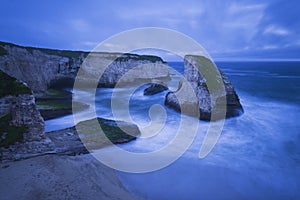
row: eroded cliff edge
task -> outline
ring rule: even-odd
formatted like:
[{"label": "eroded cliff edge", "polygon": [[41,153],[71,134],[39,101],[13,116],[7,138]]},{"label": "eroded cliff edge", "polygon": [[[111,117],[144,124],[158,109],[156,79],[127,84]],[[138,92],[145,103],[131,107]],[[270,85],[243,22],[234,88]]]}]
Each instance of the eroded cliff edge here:
[{"label": "eroded cliff edge", "polygon": [[135,82],[141,79],[152,79],[169,78],[168,66],[165,63],[160,57],[154,56],[131,54],[97,52],[89,53],[91,52],[58,50],[19,46],[14,44],[4,42],[0,42],[0,69],[6,73],[26,83],[32,90],[36,94],[45,92],[50,86],[50,85],[59,80],[66,79],[72,82],[76,76],[77,72],[87,56],[89,59],[83,66],[87,79],[100,75],[96,73],[100,67],[106,69],[99,80],[99,77],[96,77],[99,81],[99,85],[103,87],[113,87],[125,73],[130,71],[137,66],[143,66],[148,67],[146,71],[141,68],[134,71],[127,76],[126,76],[124,80],[130,82]]},{"label": "eroded cliff edge", "polygon": [[235,117],[240,115],[244,112],[238,96],[232,84],[226,75],[213,64],[211,60],[202,56],[186,55],[184,59],[184,75],[185,79],[180,81],[178,90],[174,92],[170,92],[166,95],[165,104],[166,105],[176,110],[185,114],[196,116],[203,120],[207,121],[211,120],[213,121],[225,118]]}]

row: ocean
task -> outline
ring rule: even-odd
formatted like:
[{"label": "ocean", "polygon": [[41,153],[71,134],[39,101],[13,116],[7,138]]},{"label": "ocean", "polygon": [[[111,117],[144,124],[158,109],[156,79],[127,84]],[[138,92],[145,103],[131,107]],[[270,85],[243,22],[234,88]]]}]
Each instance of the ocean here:
[{"label": "ocean", "polygon": [[[118,172],[119,177],[127,189],[146,199],[261,199],[300,199],[300,125],[298,121],[300,117],[300,62],[217,62],[216,65],[229,77],[235,88],[245,111],[242,116],[226,120],[218,142],[208,156],[202,159],[198,158],[199,149],[203,141],[209,123],[199,121],[199,128],[192,144],[180,158],[167,167],[153,172],[138,174]],[[131,117],[142,130],[155,131],[155,127],[151,127],[151,120],[155,120],[158,116],[149,114],[152,105],[160,105],[160,114],[166,116],[165,126],[153,137],[138,139],[130,143],[119,145],[119,147],[131,152],[142,153],[154,151],[161,149],[175,136],[181,118],[180,114],[164,106],[164,98],[166,92],[152,96],[143,96],[143,90],[148,86],[144,85],[136,89],[133,94],[126,94],[127,89],[119,89],[115,90],[106,88],[97,89],[96,108],[97,115],[101,117],[122,119],[128,110]],[[65,128],[73,125],[72,115],[60,118],[46,121],[46,130],[50,131]],[[111,108],[111,99],[121,102],[130,95],[128,107],[122,107],[117,112],[117,118]],[[175,72],[171,72],[173,80],[167,84],[171,90],[176,90],[180,77]],[[170,67],[180,73],[183,73],[183,62],[169,62]],[[93,94],[85,92],[87,100]],[[88,114],[82,113],[82,119],[88,118]]]}]

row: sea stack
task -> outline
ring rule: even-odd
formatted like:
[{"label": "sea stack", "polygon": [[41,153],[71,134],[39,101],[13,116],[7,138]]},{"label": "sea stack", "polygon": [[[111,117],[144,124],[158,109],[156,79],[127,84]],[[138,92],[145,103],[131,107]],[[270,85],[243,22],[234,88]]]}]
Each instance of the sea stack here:
[{"label": "sea stack", "polygon": [[[166,95],[165,104],[179,112],[190,115],[194,115],[205,121],[214,121],[226,118],[235,117],[240,115],[243,113],[243,109],[235,90],[232,84],[226,75],[215,66],[211,60],[203,56],[186,55],[184,59],[184,79],[180,80],[179,87],[176,92],[170,92]],[[193,89],[186,89],[190,87]]]}]

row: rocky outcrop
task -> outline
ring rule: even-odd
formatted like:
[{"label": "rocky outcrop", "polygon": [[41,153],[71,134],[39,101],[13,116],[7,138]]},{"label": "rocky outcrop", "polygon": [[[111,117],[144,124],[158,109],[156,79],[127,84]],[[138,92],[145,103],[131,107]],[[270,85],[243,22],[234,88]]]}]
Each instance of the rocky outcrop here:
[{"label": "rocky outcrop", "polygon": [[[90,150],[95,149],[99,149],[112,144],[119,144],[129,142],[136,139],[140,132],[139,128],[134,124],[129,123],[121,121],[117,121],[101,118],[97,118],[85,121],[79,123],[73,127],[57,131],[46,133],[55,144],[55,152],[58,154],[73,155],[85,153],[88,153],[87,147]],[[99,125],[101,126],[101,130],[99,130]],[[125,133],[122,129],[126,129]]]},{"label": "rocky outcrop", "polygon": [[[44,121],[39,112],[36,108],[35,103],[35,99],[32,93],[28,87],[23,83],[16,80],[15,78],[11,77],[0,70],[0,78],[1,76],[0,85],[1,88],[0,93],[0,119],[3,126],[7,123],[6,131],[2,129],[1,138],[2,144],[6,141],[13,144],[13,137],[12,135],[16,134],[17,130],[21,128],[24,132],[20,131],[21,136],[18,138],[22,138],[22,141],[36,141],[40,140],[44,138]],[[11,130],[10,128],[15,127]]]},{"label": "rocky outcrop", "polygon": [[162,92],[169,89],[168,88],[168,87],[162,84],[162,83],[160,84],[156,83],[152,83],[151,85],[144,90],[144,95],[154,95]]},{"label": "rocky outcrop", "polygon": [[[0,160],[4,161],[19,160],[48,154],[65,155],[76,155],[89,153],[88,150],[99,149],[112,144],[119,144],[129,142],[136,139],[140,132],[139,128],[134,124],[121,121],[117,121],[101,118],[92,119],[80,122],[75,126],[57,131],[48,132],[46,138],[40,141],[24,142],[20,142],[16,145],[12,145],[7,148],[1,148],[1,155]],[[100,124],[102,130],[99,130],[98,123]]]},{"label": "rocky outcrop", "polygon": [[0,70],[0,141],[0,161],[4,159],[9,160],[19,159],[23,155],[34,155],[47,152],[53,150],[53,145],[51,141],[47,139],[44,133],[44,121],[36,107],[35,103],[35,99],[30,89],[22,82],[16,80],[15,78],[11,77]]},{"label": "rocky outcrop", "polygon": [[[165,104],[170,107],[180,112],[184,110],[184,114],[195,115],[202,120],[217,120],[226,117],[226,118],[238,116],[244,112],[234,88],[226,75],[214,66],[214,65],[208,58],[201,56],[186,55],[184,61],[184,74],[185,80],[181,80],[178,90],[175,92],[170,92],[166,95]],[[193,89],[189,89],[190,86]]]},{"label": "rocky outcrop", "polygon": [[36,141],[40,140],[44,138],[44,121],[40,113],[36,108],[35,103],[35,99],[33,95],[31,94],[20,94],[22,95],[14,96],[4,96],[6,97],[0,99],[0,102],[5,102],[5,106],[3,107],[10,107],[9,112],[6,114],[11,115],[11,125],[19,127],[24,126],[26,126],[28,131],[24,133],[23,137],[23,141]]},{"label": "rocky outcrop", "polygon": [[[120,78],[129,71],[131,71],[131,75],[125,76],[124,80],[130,82],[134,82],[139,79],[165,78],[169,77],[168,68],[160,57],[152,56],[147,56],[132,54],[110,53],[93,53],[78,51],[72,51],[56,50],[28,47],[24,47],[16,45],[10,43],[0,42],[0,69],[1,69],[8,74],[28,84],[34,93],[43,93],[53,84],[57,81],[64,79],[71,80],[71,86],[79,68],[89,54],[88,61],[83,66],[87,79],[100,74],[95,73],[99,68],[106,69],[101,78],[96,77],[99,81],[99,85],[105,87],[111,87],[115,85]],[[146,67],[146,71],[144,67],[140,68],[135,68],[142,65]]]}]

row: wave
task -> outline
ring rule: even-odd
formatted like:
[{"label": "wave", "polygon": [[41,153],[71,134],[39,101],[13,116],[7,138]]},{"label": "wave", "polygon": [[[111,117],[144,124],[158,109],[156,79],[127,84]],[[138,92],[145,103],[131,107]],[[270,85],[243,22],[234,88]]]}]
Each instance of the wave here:
[{"label": "wave", "polygon": [[[226,120],[220,139],[209,155],[203,159],[198,159],[198,153],[210,123],[199,121],[199,128],[194,141],[190,147],[176,162],[165,168],[154,172],[143,174],[131,174],[119,172],[119,176],[128,190],[148,199],[262,199],[300,199],[300,122],[300,107],[295,100],[288,102],[284,100],[289,96],[297,98],[297,92],[291,94],[287,91],[297,91],[297,86],[292,90],[283,91],[283,84],[293,84],[293,82],[279,82],[275,84],[273,80],[268,82],[259,82],[266,79],[254,79],[258,77],[283,78],[287,79],[292,78],[299,79],[297,75],[287,76],[281,73],[273,73],[250,70],[246,72],[244,70],[224,69],[225,73],[232,77],[236,84],[239,96],[245,112],[242,116]],[[169,144],[170,140],[174,139],[181,118],[179,113],[165,107],[167,118],[165,126],[158,134],[148,138],[138,139],[130,143],[119,145],[119,147],[131,152],[144,153],[158,150]],[[144,86],[137,89],[130,100],[130,113],[135,122],[141,127],[147,127],[150,122],[149,109],[156,104],[163,106],[165,93],[148,97],[143,95]],[[111,110],[111,94],[114,90],[117,94],[116,97],[122,99],[126,97],[126,88],[117,90],[109,89],[97,89],[96,110],[98,117],[114,118]],[[46,121],[46,129],[71,126],[70,115],[62,118]],[[179,76],[174,74],[176,81],[169,83],[175,90],[178,84]],[[256,95],[260,93],[270,93],[277,98],[268,98],[268,95]],[[86,93],[84,99],[89,99],[92,94]],[[82,113],[82,120],[89,115]],[[251,76],[251,79],[243,79],[247,76]],[[235,78],[243,75],[242,79]]]},{"label": "wave", "polygon": [[[274,199],[295,198],[300,198],[300,193],[298,189],[300,186],[300,148],[298,144],[300,143],[300,125],[295,125],[297,120],[300,116],[300,110],[299,106],[294,106],[275,101],[271,102],[265,99],[252,97],[241,93],[240,97],[246,113],[240,117],[226,120],[221,137],[211,153],[205,158],[200,160],[197,156],[205,134],[209,124],[200,122],[200,127],[194,142],[184,155],[174,163],[166,168],[158,171],[145,174],[134,174],[118,173],[122,181],[131,191],[149,199],[236,199],[272,198]],[[137,140],[135,144],[124,144],[130,152],[139,148],[148,148],[152,145],[160,146],[148,140],[147,145],[138,145],[146,142]],[[168,139],[161,137],[160,140]],[[170,191],[165,189],[171,187]]]}]

